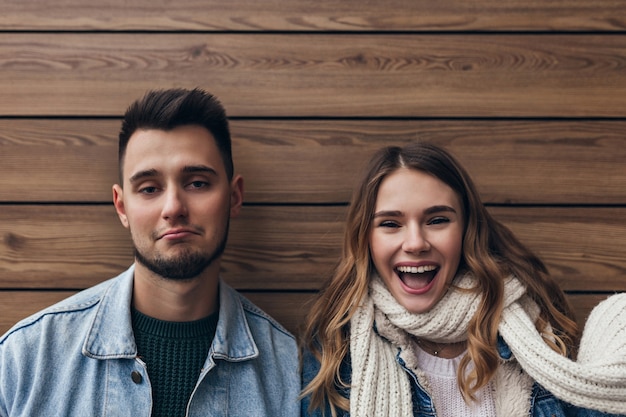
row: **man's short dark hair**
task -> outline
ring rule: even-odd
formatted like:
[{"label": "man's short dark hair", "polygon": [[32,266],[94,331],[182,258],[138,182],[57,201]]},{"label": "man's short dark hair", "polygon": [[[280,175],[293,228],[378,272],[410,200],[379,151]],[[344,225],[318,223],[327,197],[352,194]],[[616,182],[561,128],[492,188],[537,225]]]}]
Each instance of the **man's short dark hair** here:
[{"label": "man's short dark hair", "polygon": [[232,179],[234,172],[232,157],[231,140],[228,121],[225,110],[217,98],[211,94],[199,88],[191,89],[174,88],[172,89],[148,91],[142,98],[135,101],[126,110],[119,135],[119,150],[118,157],[120,177],[120,184],[123,185],[123,163],[128,141],[137,129],[154,129],[168,131],[181,126],[192,125],[198,125],[207,129],[214,137],[222,158],[228,178]]}]

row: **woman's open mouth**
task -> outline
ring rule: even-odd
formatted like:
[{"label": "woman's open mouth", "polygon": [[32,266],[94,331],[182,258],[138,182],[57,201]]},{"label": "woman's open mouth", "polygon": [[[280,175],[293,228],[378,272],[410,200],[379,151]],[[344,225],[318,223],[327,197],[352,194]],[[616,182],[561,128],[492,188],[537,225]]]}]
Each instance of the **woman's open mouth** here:
[{"label": "woman's open mouth", "polygon": [[397,275],[407,289],[418,291],[426,289],[431,284],[440,269],[435,265],[424,265],[422,266],[400,266],[394,269]]}]

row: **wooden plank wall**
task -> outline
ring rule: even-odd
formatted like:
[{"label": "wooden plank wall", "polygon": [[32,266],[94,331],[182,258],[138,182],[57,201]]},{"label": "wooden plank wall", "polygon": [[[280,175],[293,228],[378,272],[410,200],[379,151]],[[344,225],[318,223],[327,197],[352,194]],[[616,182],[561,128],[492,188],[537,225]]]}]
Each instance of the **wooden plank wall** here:
[{"label": "wooden plank wall", "polygon": [[306,310],[306,303],[331,271],[338,256],[346,206],[361,165],[377,147],[420,139],[436,142],[453,151],[473,175],[490,210],[541,255],[574,302],[581,323],[592,306],[609,293],[626,290],[626,1],[612,0],[487,0],[387,1],[339,0],[212,0],[102,0],[96,3],[84,0],[1,1],[0,30],[0,333],[19,319],[51,303],[121,272],[131,263],[129,238],[115,216],[109,187],[116,181],[116,138],[121,115],[130,102],[152,88],[201,86],[221,97],[231,119],[236,169],[245,176],[246,202],[241,218],[234,221],[224,264],[225,278],[296,333]]}]

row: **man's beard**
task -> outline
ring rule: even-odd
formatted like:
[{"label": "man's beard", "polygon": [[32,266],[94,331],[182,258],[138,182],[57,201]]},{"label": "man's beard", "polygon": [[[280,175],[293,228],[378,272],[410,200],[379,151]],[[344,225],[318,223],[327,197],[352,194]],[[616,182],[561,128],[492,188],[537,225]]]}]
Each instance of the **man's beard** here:
[{"label": "man's beard", "polygon": [[177,256],[169,259],[164,258],[158,255],[151,259],[145,256],[134,245],[134,251],[135,259],[151,271],[165,279],[176,281],[180,281],[191,280],[198,276],[225,252],[229,228],[227,223],[226,229],[219,244],[212,253],[205,253],[189,250],[185,250]]}]

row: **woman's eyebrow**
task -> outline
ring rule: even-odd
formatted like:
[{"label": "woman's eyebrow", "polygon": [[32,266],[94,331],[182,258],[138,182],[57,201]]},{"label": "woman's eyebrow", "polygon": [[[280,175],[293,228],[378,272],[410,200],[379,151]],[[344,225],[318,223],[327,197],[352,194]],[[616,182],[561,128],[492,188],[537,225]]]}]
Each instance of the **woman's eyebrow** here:
[{"label": "woman's eyebrow", "polygon": [[[445,205],[437,205],[429,207],[424,210],[424,214],[431,214],[443,212],[447,212],[458,213],[453,207]],[[399,217],[403,215],[402,211],[396,210],[382,210],[374,214],[374,218],[381,217]]]},{"label": "woman's eyebrow", "polygon": [[428,208],[424,210],[425,215],[426,214],[431,214],[441,212],[450,212],[455,213],[457,212],[453,207],[445,205],[437,205]]},{"label": "woman's eyebrow", "polygon": [[379,217],[398,217],[402,216],[402,212],[397,210],[385,210],[374,213],[374,218]]}]

